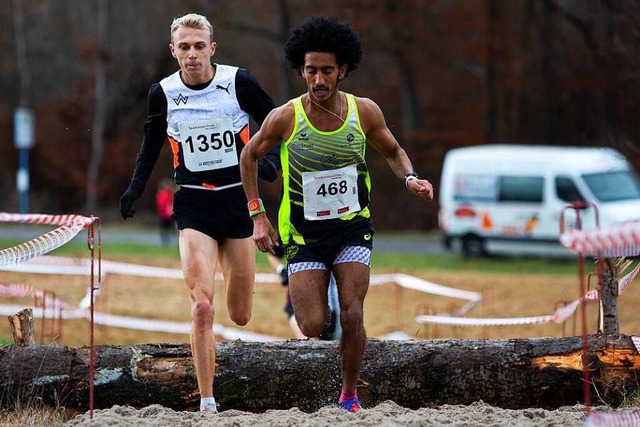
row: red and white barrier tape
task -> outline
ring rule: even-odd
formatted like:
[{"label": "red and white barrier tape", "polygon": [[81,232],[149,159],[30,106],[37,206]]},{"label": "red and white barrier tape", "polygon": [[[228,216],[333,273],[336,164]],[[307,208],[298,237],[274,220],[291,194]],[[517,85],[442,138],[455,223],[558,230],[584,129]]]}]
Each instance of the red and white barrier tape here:
[{"label": "red and white barrier tape", "polygon": [[635,427],[640,426],[640,411],[623,411],[619,412],[592,412],[587,415],[584,425],[586,427]]},{"label": "red and white barrier tape", "polygon": [[[418,323],[432,323],[456,326],[493,326],[546,323],[551,321],[561,323],[570,317],[582,301],[597,299],[597,291],[591,291],[582,298],[558,309],[551,315],[515,318],[460,318],[481,301],[483,295],[479,293],[447,287],[419,278],[403,274],[371,275],[371,286],[393,283],[405,288],[427,293],[467,300],[467,304],[452,315],[422,315],[415,318]],[[52,274],[89,274],[90,261],[86,259],[77,259],[65,257],[43,256],[25,263],[8,267],[0,267],[0,270],[22,272]],[[110,261],[102,261],[103,274],[109,273],[173,279],[183,279],[182,270]],[[619,293],[621,294],[640,271],[640,263],[633,270],[619,281]],[[274,274],[256,273],[256,283],[279,283],[279,275]],[[217,272],[215,280],[222,280],[222,275]],[[85,308],[86,304],[81,304],[81,308]]]},{"label": "red and white barrier tape", "polygon": [[[453,315],[460,316],[465,314],[481,301],[482,294],[474,292],[447,287],[419,278],[404,274],[387,274],[377,275],[371,275],[370,285],[375,286],[392,283],[402,287],[420,292],[467,300],[467,303]],[[0,270],[31,273],[85,275],[90,274],[90,260],[65,257],[49,256],[44,256],[13,266],[0,267]],[[109,273],[173,279],[182,279],[183,275],[181,269],[174,269],[102,260],[102,267],[103,278]],[[256,273],[256,283],[280,283],[280,276],[275,274]],[[79,304],[79,308],[84,310],[88,305],[88,294],[83,299]],[[217,273],[215,279],[222,280],[222,275]],[[0,288],[0,296],[3,292]]]},{"label": "red and white barrier tape", "polygon": [[475,292],[448,287],[431,282],[417,277],[399,273],[394,274],[372,275],[370,279],[370,286],[382,285],[388,283],[394,283],[401,287],[421,292],[448,297],[467,300],[466,304],[454,312],[453,316],[463,316],[474,307],[482,300],[482,294]]},{"label": "red and white barrier tape", "polygon": [[93,219],[79,215],[73,214],[56,215],[42,214],[17,214],[2,212],[0,212],[0,222],[22,223],[29,224],[54,225],[70,225],[78,223],[85,223],[87,225],[93,222]]},{"label": "red and white barrier tape", "polygon": [[551,321],[552,316],[539,316],[531,317],[509,318],[478,318],[456,317],[448,316],[426,315],[421,315],[416,317],[416,322],[421,323],[427,323],[452,326],[500,326],[521,325],[546,323]]},{"label": "red and white barrier tape", "polygon": [[[474,305],[481,301],[482,297],[480,293],[452,288],[441,285],[416,277],[404,274],[371,275],[370,285],[374,286],[389,283],[395,283],[402,287],[426,293],[467,300]],[[18,272],[50,274],[71,274],[84,275],[89,274],[90,260],[53,256],[43,256],[20,265],[0,267],[0,270]],[[171,279],[184,279],[181,269],[176,269],[102,260],[102,270],[103,276],[109,273]],[[280,276],[276,274],[262,273],[256,273],[256,283],[280,283]],[[215,276],[215,280],[223,280],[222,275],[219,271]]]},{"label": "red and white barrier tape", "polygon": [[[506,318],[467,318],[439,315],[420,315],[415,318],[416,322],[421,323],[428,323],[452,326],[506,326],[547,323],[552,321],[556,323],[561,323],[567,320],[575,311],[581,302],[597,300],[599,298],[597,290],[590,290],[587,294],[571,303],[557,309],[552,315],[548,315],[528,317]],[[619,293],[625,289],[619,288]]]},{"label": "red and white barrier tape", "polygon": [[618,281],[618,294],[621,295],[627,287],[630,284],[640,271],[640,261],[633,270]]},{"label": "red and white barrier tape", "polygon": [[[565,238],[564,245],[572,249],[587,253],[592,250],[596,250],[600,254],[610,254],[619,248],[622,256],[631,254],[630,248],[640,248],[640,243],[635,243],[640,241],[640,221],[634,225],[626,224],[605,230],[580,234],[579,229],[563,234],[560,239]],[[599,296],[596,290],[592,290],[581,298],[563,307],[558,308],[552,315],[512,318],[461,318],[456,315],[452,316],[446,315],[421,315],[416,317],[416,322],[455,326],[494,326],[517,325],[547,323],[551,321],[558,323],[564,322],[573,314],[580,303],[591,300],[597,300]],[[618,281],[618,296],[622,294],[628,286],[640,272],[640,262],[634,269]],[[635,255],[640,254],[638,250]],[[571,245],[568,244],[570,238]]]},{"label": "red and white barrier tape", "polygon": [[12,222],[32,224],[59,225],[59,227],[47,233],[26,242],[7,249],[0,250],[0,267],[13,264],[18,264],[42,255],[55,249],[63,245],[72,239],[82,230],[94,222],[94,219],[78,215],[55,215],[33,214],[13,214],[0,212],[0,222]]},{"label": "red and white barrier tape", "polygon": [[633,256],[640,255],[640,221],[634,221],[610,226],[606,228],[591,230],[572,230],[565,232],[560,235],[560,241],[562,245],[574,251],[585,255],[596,256],[612,257]]},{"label": "red and white barrier tape", "polygon": [[595,301],[599,299],[599,295],[597,290],[590,290],[582,297],[565,306],[561,307],[556,310],[552,316],[551,321],[554,321],[556,323],[561,323],[565,321],[572,316],[579,304],[580,304],[586,301]]},{"label": "red and white barrier tape", "polygon": [[[110,327],[142,330],[165,333],[189,334],[191,329],[191,324],[186,322],[176,322],[114,315],[103,313],[94,313],[94,323]],[[250,341],[269,341],[282,340],[283,338],[241,330],[234,328],[221,325],[215,324],[213,328],[216,335],[228,340],[234,340],[238,339]],[[88,310],[78,309],[73,310],[63,310],[61,313],[61,318],[66,320],[81,319],[88,319],[89,315]],[[0,315],[11,315],[24,308],[23,306],[7,305],[0,305]],[[33,316],[40,319],[43,315],[38,311],[34,311]]]},{"label": "red and white barrier tape", "polygon": [[[0,266],[0,271],[8,271],[25,273],[48,274],[71,275],[89,275],[91,262],[89,259],[82,259],[54,256],[42,256],[17,265],[7,266]],[[183,280],[183,272],[179,269],[150,266],[120,262],[102,260],[102,264],[101,269],[103,276],[109,273],[125,275],[133,275],[143,277],[148,277]],[[280,276],[276,274],[262,273],[256,273],[256,282],[261,283],[280,283]],[[218,271],[215,276],[215,280],[223,280],[222,274]]]},{"label": "red and white barrier tape", "polygon": [[23,298],[30,297],[34,296],[34,290],[32,286],[22,284],[8,283],[0,283],[0,296],[11,298]]},{"label": "red and white barrier tape", "polygon": [[[0,297],[11,298],[29,298],[36,297],[44,299],[46,294],[45,289],[37,288],[25,284],[7,283],[0,283]],[[52,307],[47,307],[59,310],[67,309],[68,305],[60,299],[49,294],[46,301],[48,304],[52,304]]]}]

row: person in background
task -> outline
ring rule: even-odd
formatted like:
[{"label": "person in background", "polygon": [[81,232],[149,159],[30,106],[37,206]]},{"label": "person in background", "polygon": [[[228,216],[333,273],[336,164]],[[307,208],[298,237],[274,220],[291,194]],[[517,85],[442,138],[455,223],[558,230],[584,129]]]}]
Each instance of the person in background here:
[{"label": "person in background", "polygon": [[155,203],[157,216],[159,221],[161,242],[163,246],[169,245],[172,241],[175,229],[175,224],[173,218],[173,200],[174,190],[173,181],[168,178],[164,178],[159,181]]},{"label": "person in background", "polygon": [[[233,66],[211,63],[217,47],[213,37],[213,28],[208,19],[201,15],[191,13],[172,20],[169,49],[179,66],[179,70],[151,86],[148,97],[148,117],[144,126],[143,137],[130,184],[119,200],[120,213],[125,220],[134,216],[133,204],[142,194],[165,140],[170,144],[173,154],[174,178],[179,189],[174,196],[174,216],[179,232],[179,248],[183,274],[191,302],[192,327],[190,341],[200,398],[200,410],[217,414],[213,385],[216,355],[214,329],[214,273],[219,263],[224,278],[227,311],[232,321],[241,326],[247,325],[251,317],[255,276],[255,250],[252,240],[252,222],[247,212],[239,168],[239,157],[250,137],[250,116],[260,125],[275,105],[248,70]],[[260,174],[275,179],[276,172],[270,163],[262,162]]]},{"label": "person in background", "polygon": [[[335,275],[340,299],[342,335],[340,344],[342,388],[338,403],[346,411],[358,413],[361,409],[357,388],[366,340],[363,318],[363,303],[369,287],[371,254],[374,231],[369,208],[371,180],[365,159],[365,148],[368,143],[382,155],[405,190],[425,200],[433,200],[432,183],[418,177],[409,158],[389,129],[379,105],[369,99],[338,91],[338,84],[358,67],[363,53],[359,37],[352,27],[334,18],[312,17],[291,31],[284,47],[286,59],[306,82],[307,92],[272,111],[242,152],[240,166],[249,211],[254,224],[253,240],[260,251],[274,254],[278,234],[282,240],[288,264],[290,294],[297,321],[305,336],[318,336],[324,328],[328,315],[327,291],[331,273]],[[280,142],[282,147],[283,192],[278,216],[279,234],[275,231],[268,218],[258,192],[256,162]]]}]

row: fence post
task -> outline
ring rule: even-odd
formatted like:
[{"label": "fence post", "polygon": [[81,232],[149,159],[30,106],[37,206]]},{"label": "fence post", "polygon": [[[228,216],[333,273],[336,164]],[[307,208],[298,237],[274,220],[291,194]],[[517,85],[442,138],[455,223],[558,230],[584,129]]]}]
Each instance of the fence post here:
[{"label": "fence post", "polygon": [[28,345],[35,344],[34,326],[33,317],[33,310],[30,308],[26,308],[8,317],[10,323],[13,339],[15,344],[21,344]]}]

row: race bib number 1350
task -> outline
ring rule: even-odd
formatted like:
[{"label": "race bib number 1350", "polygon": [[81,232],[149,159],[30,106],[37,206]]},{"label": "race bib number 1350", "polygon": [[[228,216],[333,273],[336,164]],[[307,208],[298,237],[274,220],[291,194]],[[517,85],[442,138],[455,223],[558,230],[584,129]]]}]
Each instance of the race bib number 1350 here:
[{"label": "race bib number 1350", "polygon": [[183,154],[186,168],[193,172],[205,171],[224,168],[237,165],[238,159],[231,118],[226,117],[217,119],[180,123],[179,128]]}]

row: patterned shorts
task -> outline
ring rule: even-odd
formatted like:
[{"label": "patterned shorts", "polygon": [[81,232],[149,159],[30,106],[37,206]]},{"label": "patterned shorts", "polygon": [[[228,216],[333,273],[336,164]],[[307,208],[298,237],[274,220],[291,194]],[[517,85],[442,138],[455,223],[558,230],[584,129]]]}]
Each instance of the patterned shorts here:
[{"label": "patterned shorts", "polygon": [[360,220],[343,228],[335,233],[330,235],[318,242],[303,245],[291,244],[285,246],[285,253],[287,258],[289,274],[307,270],[329,270],[332,265],[344,263],[358,262],[370,267],[371,253],[373,242],[373,225],[371,220]]}]

